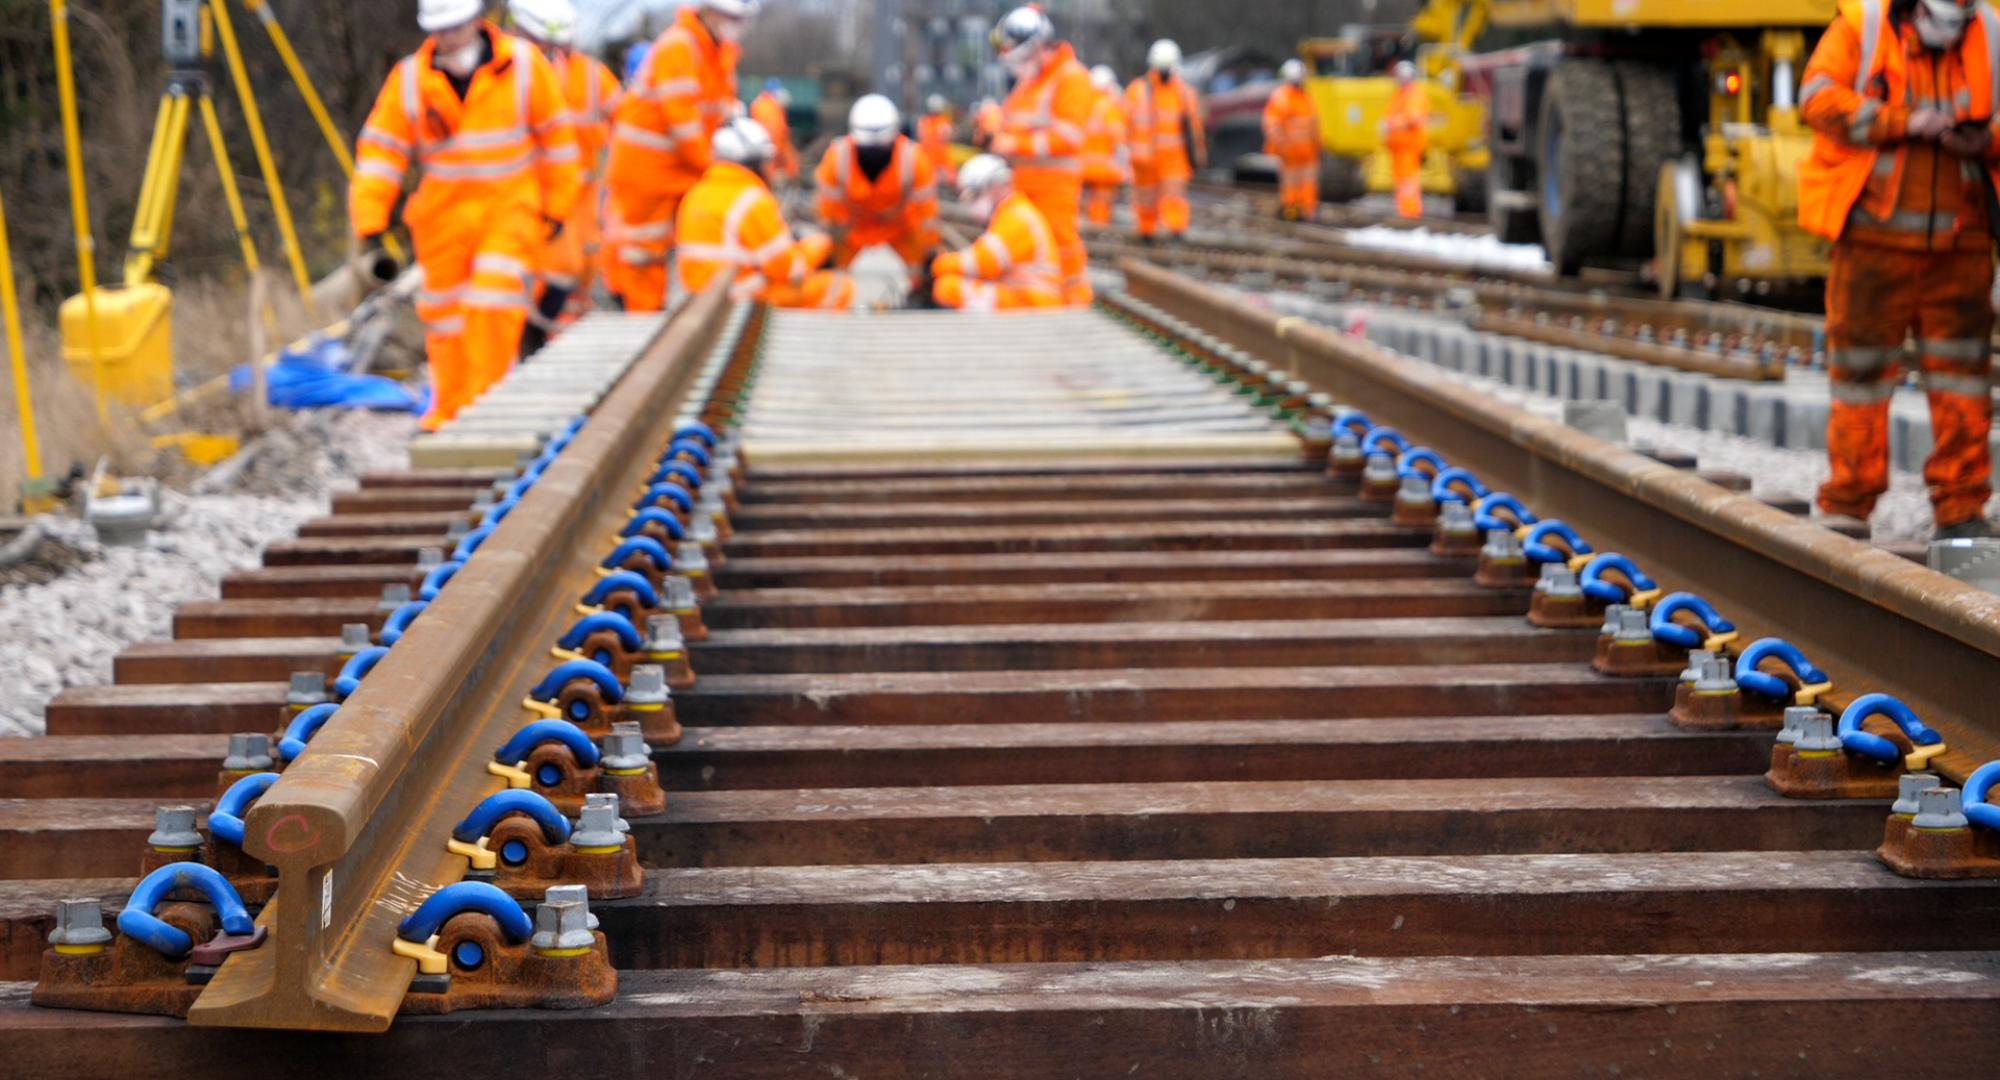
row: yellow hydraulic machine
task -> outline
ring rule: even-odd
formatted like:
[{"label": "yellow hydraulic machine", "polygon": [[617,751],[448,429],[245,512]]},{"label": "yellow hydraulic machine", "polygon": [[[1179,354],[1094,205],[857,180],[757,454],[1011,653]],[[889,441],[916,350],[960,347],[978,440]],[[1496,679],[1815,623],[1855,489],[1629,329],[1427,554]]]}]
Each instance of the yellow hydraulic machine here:
[{"label": "yellow hydraulic machine", "polygon": [[[170,290],[154,279],[159,265],[169,255],[183,159],[194,117],[199,115],[247,270],[254,276],[260,265],[210,92],[209,70],[214,38],[219,34],[244,111],[261,172],[272,194],[273,208],[296,287],[310,307],[310,281],[233,30],[220,0],[163,0],[163,52],[171,68],[159,106],[120,287],[97,288],[87,275],[83,293],[64,302],[59,315],[65,360],[93,383],[100,394],[133,406],[149,405],[173,394]],[[67,69],[67,50],[59,45],[59,65]]]},{"label": "yellow hydraulic machine", "polygon": [[1410,28],[1348,26],[1340,37],[1307,39],[1298,48],[1309,72],[1305,87],[1318,113],[1322,147],[1322,195],[1331,200],[1349,200],[1393,189],[1393,177],[1384,144],[1384,117],[1396,87],[1390,71],[1398,60],[1412,59],[1425,83],[1431,106],[1430,142],[1421,177],[1425,194],[1451,197],[1457,209],[1475,213],[1483,207],[1486,164],[1484,103],[1463,91],[1458,56],[1478,34],[1482,23],[1421,16]]}]

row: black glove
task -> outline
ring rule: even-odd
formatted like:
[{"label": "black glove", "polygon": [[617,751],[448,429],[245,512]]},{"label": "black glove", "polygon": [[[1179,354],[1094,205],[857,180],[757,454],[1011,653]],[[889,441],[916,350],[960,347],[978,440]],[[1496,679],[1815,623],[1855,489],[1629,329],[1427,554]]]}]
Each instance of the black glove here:
[{"label": "black glove", "polygon": [[563,229],[565,224],[562,220],[543,214],[543,222],[545,227],[547,240],[552,241],[558,237]]}]

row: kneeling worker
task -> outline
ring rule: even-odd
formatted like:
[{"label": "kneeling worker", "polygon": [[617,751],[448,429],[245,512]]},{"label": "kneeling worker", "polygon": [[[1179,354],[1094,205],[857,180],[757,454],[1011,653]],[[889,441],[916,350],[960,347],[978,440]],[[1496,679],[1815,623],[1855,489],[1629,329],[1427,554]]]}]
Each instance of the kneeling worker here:
[{"label": "kneeling worker", "polygon": [[981,155],[966,163],[957,179],[961,197],[988,220],[986,233],[966,249],[941,255],[932,264],[935,298],[939,306],[981,311],[1061,307],[1064,303],[1062,271],[1054,237],[1045,218],[1029,198],[1013,190],[1011,170],[1004,160],[994,155]]},{"label": "kneeling worker", "polygon": [[914,277],[939,246],[937,185],[934,166],[915,141],[900,133],[901,115],[887,96],[871,94],[858,99],[849,113],[850,134],[835,140],[823,156],[814,177],[819,218],[833,234],[833,265],[844,270],[862,250],[885,244],[895,251]]},{"label": "kneeling worker", "polygon": [[700,293],[719,274],[731,275],[733,299],[764,301],[776,307],[847,310],[854,304],[854,286],[844,274],[814,269],[826,261],[833,245],[821,233],[795,240],[782,215],[779,202],[769,189],[769,176],[778,150],[766,130],[754,121],[739,117],[719,127],[710,141],[714,162],[680,202],[675,222],[677,279],[688,294]]}]

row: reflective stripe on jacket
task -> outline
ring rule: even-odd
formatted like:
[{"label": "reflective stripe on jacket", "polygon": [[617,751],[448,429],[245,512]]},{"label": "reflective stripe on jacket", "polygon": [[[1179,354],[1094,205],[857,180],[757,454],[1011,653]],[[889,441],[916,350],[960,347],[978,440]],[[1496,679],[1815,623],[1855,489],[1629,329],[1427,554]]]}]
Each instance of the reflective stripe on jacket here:
[{"label": "reflective stripe on jacket", "polygon": [[939,212],[934,168],[916,144],[905,136],[897,135],[890,162],[872,181],[859,166],[856,147],[850,135],[835,140],[822,158],[815,174],[816,205],[821,219],[827,226],[851,228],[850,244],[857,247],[888,241],[890,237],[932,227]]},{"label": "reflective stripe on jacket", "polygon": [[1086,128],[1083,159],[1085,180],[1091,183],[1105,185],[1117,185],[1129,179],[1129,153],[1127,145],[1127,120],[1120,94],[1114,90],[1098,91]]},{"label": "reflective stripe on jacket", "polygon": [[[1815,131],[1811,153],[1799,165],[1799,223],[1806,231],[1839,240],[1852,222],[1892,232],[1913,227],[1931,235],[1938,227],[1929,184],[1907,184],[1912,144],[1904,141],[1905,124],[1919,107],[1943,108],[1960,121],[1993,124],[1996,100],[2000,99],[2000,17],[1984,2],[1977,6],[1975,19],[1957,49],[1934,56],[1937,78],[1913,79],[1909,44],[1889,20],[1885,0],[1846,0],[1806,66],[1800,97],[1801,118]],[[1943,195],[1957,202],[1973,197],[1982,220],[1985,207],[1984,182],[1978,182],[1976,196],[1959,187]],[[1916,100],[1917,82],[1956,88],[1942,100]],[[2000,139],[1996,139],[1984,162],[1989,176],[1999,180]],[[1932,160],[1933,177],[1950,172]],[[1961,223],[1953,219],[1947,231],[1955,233]]]},{"label": "reflective stripe on jacket", "polygon": [[1045,217],[1025,195],[1015,192],[997,206],[985,233],[966,249],[941,255],[933,264],[933,273],[939,277],[958,275],[981,281],[1027,288],[1046,289],[1058,305],[1061,299],[1061,269],[1053,237]]},{"label": "reflective stripe on jacket", "polygon": [[1284,83],[1272,92],[1262,117],[1266,153],[1290,160],[1304,160],[1317,157],[1319,150],[1319,133],[1316,112],[1310,97],[1302,87]]},{"label": "reflective stripe on jacket", "polygon": [[1080,190],[1085,132],[1096,95],[1088,74],[1067,43],[1056,44],[1033,77],[1021,80],[1004,103],[1001,128],[992,151],[1008,159],[1017,189],[1031,194],[1068,189]]},{"label": "reflective stripe on jacket", "polygon": [[810,257],[813,245],[795,240],[783,218],[778,201],[758,174],[732,162],[718,161],[681,200],[675,224],[678,280],[689,293],[701,292],[719,273],[731,274],[736,283],[731,295],[744,300],[757,298],[769,282],[802,282],[816,260]]},{"label": "reflective stripe on jacket", "polygon": [[355,175],[350,190],[350,217],[357,236],[385,231],[408,169],[415,164],[422,176],[403,213],[404,221],[418,233],[444,222],[473,229],[510,209],[561,220],[571,212],[581,186],[581,155],[556,72],[539,50],[484,23],[493,56],[473,74],[462,100],[445,74],[432,66],[434,39],[398,63],[384,83],[358,140]]},{"label": "reflective stripe on jacket", "polygon": [[1198,144],[1206,140],[1200,104],[1194,91],[1176,74],[1162,81],[1149,71],[1133,81],[1128,87],[1125,100],[1132,160],[1136,167],[1164,167],[1183,175],[1194,156],[1188,141],[1190,137]]}]

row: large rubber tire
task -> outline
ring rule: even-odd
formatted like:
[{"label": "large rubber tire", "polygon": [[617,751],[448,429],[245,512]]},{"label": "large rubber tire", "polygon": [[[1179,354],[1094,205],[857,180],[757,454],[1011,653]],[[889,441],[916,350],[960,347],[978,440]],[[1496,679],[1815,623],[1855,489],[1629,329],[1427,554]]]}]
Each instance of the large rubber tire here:
[{"label": "large rubber tire", "polygon": [[1330,154],[1322,156],[1320,168],[1321,199],[1333,203],[1345,203],[1355,201],[1367,194],[1366,181],[1362,162],[1342,155]]},{"label": "large rubber tire", "polygon": [[[1617,253],[1623,234],[1625,167],[1622,108],[1617,76],[1610,62],[1579,59],[1562,62],[1550,76],[1542,100],[1535,137],[1538,173],[1536,190],[1543,242],[1552,263],[1562,275],[1576,275],[1585,259]],[[1643,219],[1650,230],[1651,215]]]},{"label": "large rubber tire", "polygon": [[1624,201],[1620,254],[1639,259],[1651,258],[1655,252],[1655,205],[1664,168],[1683,152],[1682,117],[1675,72],[1669,68],[1638,61],[1620,61],[1615,65],[1623,104],[1624,155]]}]

